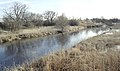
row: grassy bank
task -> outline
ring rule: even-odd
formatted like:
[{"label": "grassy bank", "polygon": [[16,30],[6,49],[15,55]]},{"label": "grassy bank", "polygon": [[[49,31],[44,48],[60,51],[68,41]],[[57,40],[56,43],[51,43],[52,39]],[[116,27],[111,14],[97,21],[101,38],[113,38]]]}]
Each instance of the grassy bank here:
[{"label": "grassy bank", "polygon": [[[50,27],[43,27],[35,28],[27,29],[23,29],[18,31],[12,32],[5,31],[1,31],[0,36],[0,43],[11,42],[12,41],[26,39],[40,37],[42,37],[50,35],[59,34],[57,31],[60,29],[58,29],[53,26],[48,26]],[[69,26],[69,28],[68,26],[66,30],[68,30],[65,32],[71,32],[80,30],[84,28],[85,27],[75,26]]]},{"label": "grassy bank", "polygon": [[[67,50],[65,50],[55,53],[49,55],[42,58],[39,61],[35,61],[30,64],[27,66],[22,66],[19,68],[15,68],[11,71],[16,71],[20,70],[27,71],[120,71],[120,53],[119,49],[115,49],[117,44],[117,46],[120,45],[120,31],[114,31],[114,30],[112,31],[99,36],[83,41],[72,48]],[[114,34],[109,34],[112,33]]]}]

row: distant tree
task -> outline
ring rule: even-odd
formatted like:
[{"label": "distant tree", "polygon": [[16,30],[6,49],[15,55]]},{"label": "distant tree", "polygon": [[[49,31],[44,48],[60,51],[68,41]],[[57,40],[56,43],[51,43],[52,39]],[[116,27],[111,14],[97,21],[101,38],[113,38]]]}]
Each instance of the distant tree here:
[{"label": "distant tree", "polygon": [[0,22],[0,29],[4,29],[4,27],[3,22]]},{"label": "distant tree", "polygon": [[62,15],[57,17],[55,21],[56,25],[56,27],[60,28],[62,32],[63,32],[68,24],[68,19],[63,13]]},{"label": "distant tree", "polygon": [[22,25],[24,23],[26,23],[26,19],[27,19],[25,16],[28,11],[27,12],[28,8],[25,4],[23,4],[15,2],[12,7],[9,8],[9,10],[4,10],[5,15],[3,16],[3,20],[6,25],[7,28],[12,31],[18,30]]},{"label": "distant tree", "polygon": [[119,19],[118,18],[114,18],[112,19],[108,19],[113,23],[118,23],[119,21]]},{"label": "distant tree", "polygon": [[35,26],[39,26],[37,27],[42,26],[43,26],[43,16],[39,14],[34,14],[33,17],[32,22],[35,23]]},{"label": "distant tree", "polygon": [[68,24],[71,26],[78,26],[79,24],[79,20],[75,19],[71,19],[71,21],[70,19]]},{"label": "distant tree", "polygon": [[99,18],[93,18],[92,21],[96,23],[102,23],[104,25],[113,26],[112,22],[113,23],[116,23],[120,21],[117,19],[111,19]]},{"label": "distant tree", "polygon": [[24,24],[25,27],[38,27],[43,25],[43,19],[42,15],[33,13],[28,13],[25,17],[25,19],[27,23]]},{"label": "distant tree", "polygon": [[43,17],[45,20],[45,26],[50,26],[54,25],[54,20],[57,15],[57,13],[53,11],[46,11],[43,13]]}]

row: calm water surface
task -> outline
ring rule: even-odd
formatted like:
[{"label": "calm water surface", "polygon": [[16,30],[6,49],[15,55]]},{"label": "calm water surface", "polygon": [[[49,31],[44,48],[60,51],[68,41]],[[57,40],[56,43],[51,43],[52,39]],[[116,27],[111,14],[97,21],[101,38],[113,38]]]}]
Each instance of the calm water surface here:
[{"label": "calm water surface", "polygon": [[61,48],[63,49],[70,48],[81,41],[89,38],[95,36],[99,35],[110,30],[103,28],[93,28],[95,29],[91,29],[83,30],[78,32],[68,33],[70,34],[58,35],[50,36],[41,38],[29,39],[25,40],[17,41],[10,43],[1,44],[0,47],[0,66],[1,68],[7,66],[11,66],[24,63],[25,61],[29,61],[40,58],[40,57],[50,54],[51,52],[55,52],[61,50]]}]

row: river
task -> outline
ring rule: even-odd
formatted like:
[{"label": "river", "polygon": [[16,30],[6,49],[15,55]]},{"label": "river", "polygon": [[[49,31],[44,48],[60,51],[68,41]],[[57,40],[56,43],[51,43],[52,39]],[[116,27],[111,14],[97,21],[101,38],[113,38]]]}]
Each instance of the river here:
[{"label": "river", "polygon": [[47,36],[48,37],[37,38],[29,39],[17,41],[5,43],[0,45],[0,68],[12,66],[19,65],[28,61],[31,61],[35,59],[36,60],[41,58],[41,57],[57,51],[60,51],[62,49],[66,49],[70,48],[80,42],[87,39],[101,34],[105,32],[110,31],[106,28],[93,28],[91,29],[87,29],[75,32],[62,35],[63,34],[59,35]]}]

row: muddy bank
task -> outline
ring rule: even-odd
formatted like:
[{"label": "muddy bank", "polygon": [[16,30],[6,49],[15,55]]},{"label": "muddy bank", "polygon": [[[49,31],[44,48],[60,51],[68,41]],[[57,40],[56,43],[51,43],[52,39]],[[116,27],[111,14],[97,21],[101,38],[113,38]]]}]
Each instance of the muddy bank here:
[{"label": "muddy bank", "polygon": [[34,33],[20,34],[15,34],[4,37],[1,37],[0,39],[0,43],[11,42],[17,40],[27,39],[41,37],[51,35],[57,34],[57,32],[43,32],[41,33]]},{"label": "muddy bank", "polygon": [[[11,33],[1,34],[0,37],[0,43],[13,42],[11,41],[20,40],[27,39],[41,37],[52,35],[59,34],[61,34],[57,31],[60,30],[53,27],[47,27],[43,28],[44,27],[37,29],[31,29],[27,30],[29,29],[26,30],[22,30],[22,33],[20,29],[20,31],[17,31],[17,33]],[[82,29],[84,29],[84,27],[79,27],[75,26],[77,27],[69,27],[68,26],[67,31],[63,32],[66,33],[73,32],[74,31],[78,31]]]}]

